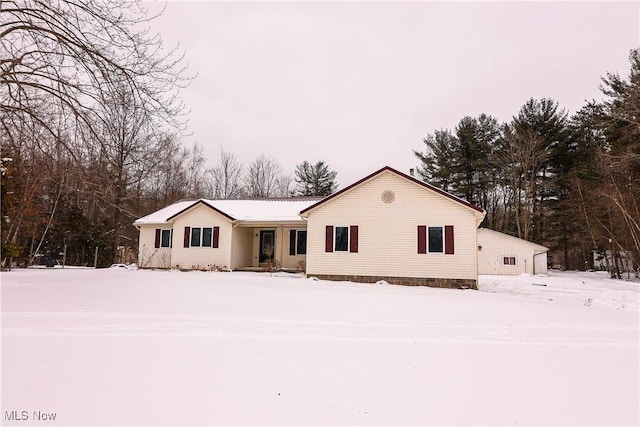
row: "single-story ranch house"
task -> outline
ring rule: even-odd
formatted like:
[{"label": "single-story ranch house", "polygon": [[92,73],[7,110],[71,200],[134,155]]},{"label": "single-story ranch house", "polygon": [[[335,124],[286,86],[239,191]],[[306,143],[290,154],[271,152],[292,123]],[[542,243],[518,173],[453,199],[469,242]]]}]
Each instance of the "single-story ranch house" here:
[{"label": "single-story ranch house", "polygon": [[326,198],[297,198],[242,200],[199,200],[178,202],[137,220],[134,224],[140,231],[138,265],[143,268],[218,269],[228,270],[257,269],[266,262],[291,270],[305,270],[307,275],[323,279],[368,282],[383,280],[398,284],[477,289],[478,261],[478,227],[486,214],[482,209],[444,191],[389,167],[385,167]]}]

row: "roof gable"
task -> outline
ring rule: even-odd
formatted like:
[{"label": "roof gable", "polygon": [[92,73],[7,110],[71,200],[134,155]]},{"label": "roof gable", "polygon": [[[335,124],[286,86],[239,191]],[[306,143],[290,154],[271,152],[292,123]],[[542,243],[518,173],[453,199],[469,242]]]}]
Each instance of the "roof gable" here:
[{"label": "roof gable", "polygon": [[301,215],[309,212],[355,188],[366,182],[371,180],[385,172],[390,172],[415,184],[421,187],[431,191],[437,194],[450,199],[459,204],[478,213],[484,214],[486,212],[483,209],[445,191],[432,185],[419,180],[414,177],[405,174],[395,169],[388,166],[385,166],[377,171],[348,186],[308,207],[300,212]]},{"label": "roof gable", "polygon": [[195,202],[189,206],[167,218],[167,222],[171,221],[178,216],[181,215],[187,211],[192,209],[201,204],[213,210],[219,214],[225,217],[231,221],[235,221],[235,218],[220,210],[203,199],[200,199]]}]

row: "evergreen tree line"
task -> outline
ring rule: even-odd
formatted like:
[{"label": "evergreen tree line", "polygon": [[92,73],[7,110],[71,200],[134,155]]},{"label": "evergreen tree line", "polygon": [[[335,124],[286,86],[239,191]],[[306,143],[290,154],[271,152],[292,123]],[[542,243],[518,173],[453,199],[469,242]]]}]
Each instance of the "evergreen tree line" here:
[{"label": "evergreen tree line", "polygon": [[485,209],[487,214],[483,225],[549,247],[554,267],[570,269],[593,268],[593,251],[601,255],[612,275],[621,278],[625,256],[632,255],[636,275],[640,268],[640,48],[630,53],[631,70],[627,79],[609,73],[602,79],[601,90],[604,96],[601,102],[591,101],[571,116],[552,99],[529,99],[509,123],[500,123],[488,114],[462,118],[455,128],[437,130],[424,138],[425,152],[413,151],[420,162],[417,171],[421,178]]}]

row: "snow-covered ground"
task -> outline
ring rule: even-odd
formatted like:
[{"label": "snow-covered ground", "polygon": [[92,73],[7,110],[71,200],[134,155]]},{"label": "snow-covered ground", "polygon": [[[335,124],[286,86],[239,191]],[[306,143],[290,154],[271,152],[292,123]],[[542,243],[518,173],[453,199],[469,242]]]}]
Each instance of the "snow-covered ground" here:
[{"label": "snow-covered ground", "polygon": [[2,273],[1,425],[534,425],[639,425],[640,419],[639,282],[613,281],[597,273],[551,272],[549,276],[481,276],[479,291],[319,281],[288,274],[246,273],[170,272],[117,268],[105,270],[77,269],[17,270]]}]

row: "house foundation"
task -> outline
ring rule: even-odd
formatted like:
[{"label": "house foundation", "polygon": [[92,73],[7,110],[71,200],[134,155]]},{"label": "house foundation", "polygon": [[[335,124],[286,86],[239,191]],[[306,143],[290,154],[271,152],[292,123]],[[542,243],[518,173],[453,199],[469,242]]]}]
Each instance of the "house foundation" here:
[{"label": "house foundation", "polygon": [[319,275],[315,274],[307,276],[312,276],[322,280],[341,281],[349,281],[363,283],[375,283],[382,280],[391,284],[409,286],[424,286],[440,288],[459,289],[471,289],[478,290],[476,280],[470,279],[431,278],[402,277],[386,276],[343,275]]}]

